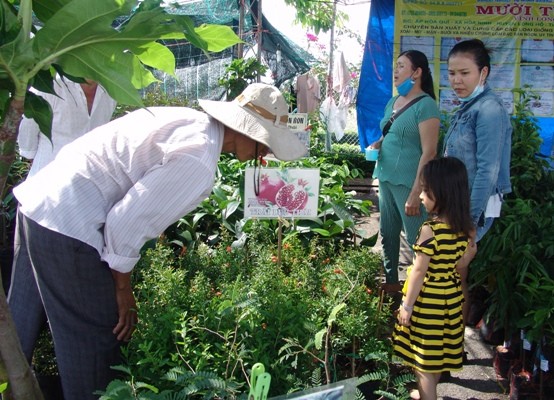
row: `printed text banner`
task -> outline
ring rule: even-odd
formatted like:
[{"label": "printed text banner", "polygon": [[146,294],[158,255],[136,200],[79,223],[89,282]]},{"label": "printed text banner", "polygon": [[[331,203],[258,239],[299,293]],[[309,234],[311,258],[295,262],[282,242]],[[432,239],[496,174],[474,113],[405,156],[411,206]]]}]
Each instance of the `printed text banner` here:
[{"label": "printed text banner", "polygon": [[405,35],[416,36],[449,36],[490,37],[530,37],[538,39],[554,39],[554,3],[546,1],[491,2],[475,1],[397,0],[397,11],[395,17],[396,37]]}]

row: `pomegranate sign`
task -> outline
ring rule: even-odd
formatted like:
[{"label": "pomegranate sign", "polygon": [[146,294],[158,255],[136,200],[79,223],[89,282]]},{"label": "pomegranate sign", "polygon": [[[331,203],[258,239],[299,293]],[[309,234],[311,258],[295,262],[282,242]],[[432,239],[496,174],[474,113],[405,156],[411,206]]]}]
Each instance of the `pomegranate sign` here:
[{"label": "pomegranate sign", "polygon": [[287,218],[308,219],[317,217],[319,189],[319,169],[299,169],[262,168],[254,170],[251,166],[245,170],[245,188],[244,213],[246,218]]}]

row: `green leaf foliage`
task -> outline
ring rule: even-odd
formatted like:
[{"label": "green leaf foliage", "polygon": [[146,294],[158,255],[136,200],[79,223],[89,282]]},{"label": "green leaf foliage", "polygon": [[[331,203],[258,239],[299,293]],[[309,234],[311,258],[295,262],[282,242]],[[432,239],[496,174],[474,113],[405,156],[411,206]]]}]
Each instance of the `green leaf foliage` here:
[{"label": "green leaf foliage", "polygon": [[[29,92],[25,99],[25,116],[28,118],[33,118],[40,128],[41,132],[45,132],[50,133],[52,125],[52,111],[49,103],[42,97],[37,95],[32,92]],[[48,133],[46,137],[50,137]]]},{"label": "green leaf foliage", "polygon": [[[32,38],[28,38],[18,21],[14,9],[4,0],[0,0],[4,11],[1,28],[3,33],[0,43],[0,91],[12,80],[17,95],[23,96],[28,84],[40,70],[47,70],[50,65],[57,65],[65,75],[90,78],[99,82],[118,103],[141,106],[142,102],[137,89],[145,87],[156,81],[150,67],[173,75],[175,66],[173,54],[164,46],[157,42],[163,39],[187,40],[204,51],[220,51],[241,41],[228,26],[204,25],[195,28],[192,19],[185,15],[169,15],[160,5],[160,0],[147,0],[139,3],[135,0],[67,0],[63,1],[35,0],[32,4],[36,15],[43,25]],[[120,26],[114,26],[114,20],[123,17],[128,17]],[[21,0],[21,7],[32,2]]]},{"label": "green leaf foliage", "polygon": [[207,46],[206,50],[212,52],[218,52],[227,48],[240,42],[235,35],[230,27],[221,25],[204,24],[196,28],[195,27],[195,32],[206,42]]},{"label": "green leaf foliage", "polygon": [[[59,11],[62,7],[71,2],[71,0],[33,0],[33,11],[39,20],[46,22]],[[22,3],[25,1],[21,1]]]},{"label": "green leaf foliage", "polygon": [[130,13],[134,2],[120,2],[104,0],[92,2],[85,0],[72,0],[51,17],[42,29],[38,31],[33,41],[33,50],[39,60],[55,62],[71,75],[83,76],[100,82],[112,97],[122,103],[140,105],[141,101],[136,89],[147,86],[156,80],[152,74],[143,64],[167,71],[172,71],[175,65],[167,62],[173,59],[171,52],[155,42],[161,37],[172,38],[184,38],[184,33],[180,32],[175,20],[169,20],[168,16],[161,9],[134,14],[119,32],[111,26],[116,17]]},{"label": "green leaf foliage", "polygon": [[241,93],[249,84],[254,82],[259,77],[264,75],[268,68],[255,58],[244,59],[239,58],[233,60],[226,68],[226,75],[219,79],[219,84],[223,86],[227,89],[226,94],[228,99],[233,99]]},{"label": "green leaf foliage", "polygon": [[337,320],[337,315],[340,311],[346,307],[346,305],[345,303],[341,303],[335,306],[334,306],[331,312],[327,321],[327,326],[330,327],[331,327],[333,323]]},{"label": "green leaf foliage", "polygon": [[[246,391],[246,372],[257,362],[261,362],[272,375],[271,392],[275,395],[307,387],[315,369],[321,368],[325,351],[331,352],[330,360],[339,360],[334,376],[338,379],[345,378],[345,372],[337,367],[346,363],[349,357],[360,360],[367,354],[387,347],[382,328],[390,312],[385,305],[380,311],[376,278],[382,261],[367,248],[346,248],[341,251],[330,249],[317,239],[306,246],[297,237],[289,238],[283,250],[281,267],[275,262],[276,244],[267,241],[267,228],[258,225],[253,235],[261,240],[250,240],[241,248],[232,248],[232,237],[225,233],[220,243],[212,247],[202,244],[184,249],[177,255],[169,244],[162,241],[154,248],[146,251],[135,271],[134,282],[142,320],[128,350],[128,366],[136,380],[154,385],[161,391],[178,391],[159,378],[186,360],[186,371],[211,371],[222,380],[217,384],[212,380],[210,390],[222,389],[225,383],[225,392]],[[319,330],[329,345],[316,348],[314,340]],[[289,379],[292,370],[302,383],[293,383]],[[174,370],[168,377],[177,378]],[[354,351],[351,342],[357,343]]]},{"label": "green leaf foliage", "polygon": [[[41,70],[35,75],[31,81],[31,85],[35,89],[42,92],[51,94],[56,95],[54,87],[53,72],[49,69],[47,70]],[[65,80],[62,70],[61,76]],[[73,80],[77,81],[80,78],[74,78]],[[55,66],[51,69],[55,71]]]},{"label": "green leaf foliage", "polygon": [[0,45],[11,42],[18,36],[20,31],[21,25],[17,17],[17,10],[8,2],[2,1],[0,4]]},{"label": "green leaf foliage", "polygon": [[333,9],[333,1],[294,0],[285,0],[285,3],[296,8],[296,22],[299,22],[303,26],[313,28],[317,35],[321,31],[326,32],[332,29],[335,25],[339,27],[344,25],[348,21],[348,17],[344,12],[337,11],[335,16]]}]

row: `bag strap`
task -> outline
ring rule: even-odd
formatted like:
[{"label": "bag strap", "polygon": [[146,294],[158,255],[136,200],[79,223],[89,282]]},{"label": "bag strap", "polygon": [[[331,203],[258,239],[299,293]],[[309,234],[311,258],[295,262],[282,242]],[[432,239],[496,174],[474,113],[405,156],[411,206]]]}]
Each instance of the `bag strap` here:
[{"label": "bag strap", "polygon": [[393,122],[406,110],[414,104],[416,103],[425,97],[427,96],[423,95],[413,99],[397,112],[392,114],[389,120],[383,128],[382,133],[382,134],[384,138],[387,134]]}]

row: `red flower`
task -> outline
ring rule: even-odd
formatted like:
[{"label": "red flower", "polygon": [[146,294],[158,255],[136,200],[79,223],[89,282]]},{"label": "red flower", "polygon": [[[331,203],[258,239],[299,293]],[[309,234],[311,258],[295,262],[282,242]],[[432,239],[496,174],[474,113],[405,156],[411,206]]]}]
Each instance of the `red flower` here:
[{"label": "red flower", "polygon": [[310,42],[316,42],[318,41],[318,37],[315,35],[311,33],[306,33],[307,40]]}]

